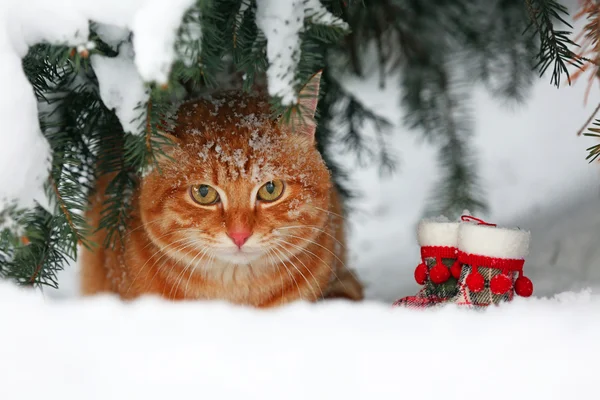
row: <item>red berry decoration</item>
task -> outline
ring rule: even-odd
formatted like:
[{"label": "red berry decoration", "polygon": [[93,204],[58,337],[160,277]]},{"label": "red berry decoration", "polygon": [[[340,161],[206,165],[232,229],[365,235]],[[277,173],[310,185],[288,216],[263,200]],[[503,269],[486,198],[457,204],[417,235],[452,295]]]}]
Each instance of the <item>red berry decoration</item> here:
[{"label": "red berry decoration", "polygon": [[426,280],[427,280],[428,270],[425,264],[421,262],[416,268],[414,274],[415,279],[418,284],[421,285],[425,284]]},{"label": "red berry decoration", "polygon": [[503,274],[500,274],[493,277],[490,282],[490,289],[493,294],[500,295],[507,293],[511,289],[512,285],[511,279],[507,276]]},{"label": "red berry decoration", "polygon": [[468,275],[466,279],[466,283],[468,288],[471,292],[478,292],[482,291],[485,287],[485,281],[482,275],[478,272],[473,272]]},{"label": "red berry decoration", "polygon": [[440,284],[445,282],[449,279],[450,275],[450,271],[447,266],[443,265],[445,264],[437,263],[429,272],[431,281],[436,284]]},{"label": "red berry decoration", "polygon": [[462,269],[460,264],[457,260],[452,266],[450,269],[451,274],[454,278],[459,279],[460,277],[461,271]]},{"label": "red berry decoration", "polygon": [[514,286],[516,294],[522,297],[528,297],[532,295],[533,291],[533,286],[532,281],[528,278],[524,276],[520,276],[516,281]]}]

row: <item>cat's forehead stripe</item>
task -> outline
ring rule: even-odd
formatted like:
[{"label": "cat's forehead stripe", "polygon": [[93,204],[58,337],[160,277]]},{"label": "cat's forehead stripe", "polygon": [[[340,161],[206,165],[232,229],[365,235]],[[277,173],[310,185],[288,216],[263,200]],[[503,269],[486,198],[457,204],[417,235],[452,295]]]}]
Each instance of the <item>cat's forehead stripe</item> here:
[{"label": "cat's forehead stripe", "polygon": [[269,104],[264,96],[247,94],[243,96],[236,92],[225,92],[216,97],[208,97],[191,100],[182,104],[179,109],[177,117],[177,126],[175,130],[176,137],[188,134],[194,134],[211,133],[208,131],[233,132],[240,129],[249,129],[264,128],[270,122],[270,111]]}]

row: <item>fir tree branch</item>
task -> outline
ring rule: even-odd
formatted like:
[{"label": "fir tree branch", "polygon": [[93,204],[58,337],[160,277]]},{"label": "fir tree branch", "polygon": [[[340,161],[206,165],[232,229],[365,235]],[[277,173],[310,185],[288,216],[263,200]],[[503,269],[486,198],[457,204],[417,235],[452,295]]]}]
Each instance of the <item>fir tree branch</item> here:
[{"label": "fir tree branch", "polygon": [[[589,147],[586,149],[588,152],[586,159],[590,163],[596,161],[600,155],[600,144]],[[593,137],[600,140],[600,120],[597,119],[588,129],[592,133],[585,133],[584,136],[589,137]]]},{"label": "fir tree branch", "polygon": [[559,22],[572,30],[572,26],[564,19],[568,14],[567,8],[554,0],[526,0],[527,8],[529,12],[531,21],[530,28],[534,26],[534,33],[539,35],[540,43],[539,51],[536,57],[538,61],[536,66],[541,77],[551,65],[554,64],[551,77],[551,83],[559,88],[562,74],[565,74],[569,83],[571,83],[570,75],[567,68],[567,63],[579,68],[582,64],[581,59],[569,49],[569,46],[578,46],[568,37],[573,33],[569,30],[557,30],[554,25]]},{"label": "fir tree branch", "polygon": [[76,237],[78,241],[81,240],[81,236],[80,236],[78,228],[74,224],[72,219],[71,214],[66,205],[58,189],[58,187],[54,179],[50,176],[49,181],[54,193],[58,204],[71,230]]},{"label": "fir tree branch", "polygon": [[[600,111],[600,102],[588,118],[584,124],[577,133],[577,136],[581,136],[581,135],[588,127],[591,122],[596,114]],[[594,128],[590,128],[590,130],[596,129]]]},{"label": "fir tree branch", "polygon": [[49,253],[45,251],[43,258],[38,264],[35,269],[31,277],[28,282],[29,285],[33,286],[38,278],[47,259]]},{"label": "fir tree branch", "polygon": [[[152,120],[150,117],[147,117],[146,122],[145,136],[146,138],[146,148],[149,154],[153,154],[152,139]],[[147,115],[150,116],[152,113],[152,99],[149,99],[147,105]]]}]

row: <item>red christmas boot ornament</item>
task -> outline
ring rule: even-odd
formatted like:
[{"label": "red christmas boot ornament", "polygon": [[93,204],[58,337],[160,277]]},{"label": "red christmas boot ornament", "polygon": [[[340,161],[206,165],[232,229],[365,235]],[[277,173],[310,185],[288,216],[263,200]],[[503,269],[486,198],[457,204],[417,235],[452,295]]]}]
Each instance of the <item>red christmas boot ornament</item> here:
[{"label": "red christmas boot ornament", "polygon": [[485,281],[482,275],[478,272],[477,267],[474,267],[472,272],[467,275],[465,281],[468,289],[472,292],[476,293],[484,290],[485,286]]},{"label": "red christmas boot ornament", "polygon": [[457,276],[460,276],[460,267],[457,263],[457,257],[458,229],[460,222],[451,222],[443,217],[431,220],[423,220],[419,223],[417,236],[418,242],[421,247],[421,262],[416,268],[414,272],[415,281],[424,287],[416,295],[405,297],[396,301],[393,305],[413,308],[426,308],[444,301],[455,295],[457,291]]},{"label": "red christmas boot ornament", "polygon": [[507,293],[512,287],[512,279],[508,275],[502,274],[495,275],[490,281],[490,291],[494,294],[499,295],[503,295]]},{"label": "red christmas boot ornament", "polygon": [[460,262],[457,260],[456,260],[450,269],[451,274],[455,279],[459,279],[461,274],[462,268]]},{"label": "red christmas boot ornament", "polygon": [[420,263],[416,268],[414,274],[416,282],[420,285],[424,285],[426,283],[429,273],[429,271],[425,263]]},{"label": "red christmas boot ornament", "polygon": [[516,294],[522,297],[528,297],[532,295],[533,291],[533,285],[532,281],[528,278],[522,275],[522,271],[520,271],[519,274],[520,275],[515,282],[514,287]]},{"label": "red christmas boot ornament", "polygon": [[458,285],[458,294],[450,301],[456,304],[470,307],[479,308],[512,300],[515,292],[518,296],[529,297],[533,292],[533,283],[523,275],[523,266],[529,249],[530,233],[519,229],[501,228],[469,216],[464,216],[462,220],[476,220],[478,224],[461,224],[458,233],[458,260],[464,270]]}]

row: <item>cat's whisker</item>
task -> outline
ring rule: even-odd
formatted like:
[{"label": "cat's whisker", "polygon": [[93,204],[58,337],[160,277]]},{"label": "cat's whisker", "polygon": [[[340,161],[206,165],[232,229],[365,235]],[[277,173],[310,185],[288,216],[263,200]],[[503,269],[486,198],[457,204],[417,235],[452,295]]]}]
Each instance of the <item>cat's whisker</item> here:
[{"label": "cat's whisker", "polygon": [[[171,294],[173,293],[176,295],[182,282],[186,272],[189,270],[190,272],[188,279],[188,283],[191,278],[194,268],[194,263],[196,259],[199,255],[203,253],[204,249],[193,257],[176,277],[176,285],[172,285],[168,298],[171,298]],[[185,298],[188,291],[184,290],[183,298]],[[202,259],[200,258],[199,262]]]},{"label": "cat's whisker", "polygon": [[269,248],[267,248],[267,254],[269,257],[271,261],[271,265],[276,267],[278,273],[280,277],[281,283],[281,296],[283,299],[284,293],[284,283],[282,274],[280,266],[277,264],[271,254],[272,250]]},{"label": "cat's whisker", "polygon": [[313,240],[305,238],[300,236],[288,234],[283,234],[282,236],[295,238],[301,240],[303,240],[310,243],[318,246],[322,248],[328,252],[335,257],[338,262],[345,268],[347,269],[346,265],[345,264],[336,254],[326,247],[318,243]]},{"label": "cat's whisker", "polygon": [[215,254],[213,253],[211,253],[211,257],[209,259],[207,263],[207,269],[212,269],[212,268],[214,265],[215,258]]},{"label": "cat's whisker", "polygon": [[[183,238],[176,241],[170,243],[163,248],[160,248],[149,257],[147,261],[143,264],[141,268],[139,268],[138,272],[135,277],[131,282],[126,292],[127,296],[133,285],[137,280],[143,270],[148,263],[154,257],[160,252],[168,249],[177,243],[181,242],[185,240],[192,240],[189,238]],[[164,252],[159,259],[155,261],[154,265],[168,253]],[[184,247],[188,245],[188,243],[184,243]],[[178,250],[181,246],[177,246]]]},{"label": "cat's whisker", "polygon": [[304,300],[299,286],[296,279],[295,278],[283,260],[280,255],[276,253],[278,244],[274,244],[277,246],[271,249],[275,252],[273,253],[281,262],[280,266],[281,265],[285,268],[289,275],[292,279],[296,286],[298,291],[298,294],[302,300]]},{"label": "cat's whisker", "polygon": [[273,251],[271,248],[267,248],[266,250],[267,252],[268,257],[269,255],[270,263],[271,267],[278,267],[277,261],[273,256]]},{"label": "cat's whisker", "polygon": [[[175,230],[169,231],[162,235],[155,238],[155,240],[159,240],[164,238],[170,235],[172,235],[176,233],[188,231],[190,229],[188,228],[180,228]],[[143,247],[142,250],[144,250],[148,247],[152,245],[156,245],[156,243],[154,241],[150,240],[148,244]]]},{"label": "cat's whisker", "polygon": [[[314,241],[302,237],[291,235],[285,235],[285,234],[282,236],[290,236],[298,239],[307,241],[320,247],[327,251],[334,256],[337,260],[352,277],[358,281],[359,279],[351,269],[347,267],[345,263],[339,258],[340,257],[326,247]],[[340,282],[342,282],[341,279]]]},{"label": "cat's whisker", "polygon": [[276,229],[275,230],[275,231],[279,231],[281,229],[298,229],[303,228],[316,230],[323,233],[328,236],[330,237],[343,248],[345,248],[345,246],[334,236],[325,230],[313,225],[298,225],[294,226],[290,226],[280,227]]},{"label": "cat's whisker", "polygon": [[[289,261],[292,266],[302,277],[313,293],[314,297],[318,299],[318,296],[316,292],[305,275],[304,274],[296,265],[291,259],[287,258],[283,252],[280,250],[285,248],[280,244],[276,244],[275,246],[275,250],[277,251]],[[316,281],[318,287],[318,283],[315,277],[315,283]],[[312,271],[311,274],[312,276]]]},{"label": "cat's whisker", "polygon": [[[270,266],[277,269],[278,272],[282,271],[281,270],[274,257],[273,256],[272,252],[273,250],[269,248],[267,248],[266,251],[266,253],[269,258],[270,262]],[[282,281],[282,287],[283,285],[283,279]],[[281,273],[280,276],[281,278]]]},{"label": "cat's whisker", "polygon": [[138,229],[145,228],[155,223],[165,220],[171,219],[171,217],[163,217],[161,218],[157,218],[151,221],[144,223],[143,223],[129,231],[127,235],[124,236],[124,238],[128,237],[129,236],[134,232],[138,230]]},{"label": "cat's whisker", "polygon": [[309,204],[306,205],[309,207],[311,207],[318,210],[335,216],[345,221],[348,219],[344,216],[334,212]]},{"label": "cat's whisker", "polygon": [[[172,235],[179,232],[188,230],[186,229],[188,228],[183,228],[167,232],[164,234],[156,238],[156,240],[159,240],[164,238],[167,236]],[[154,245],[158,247],[159,247],[159,251],[165,250],[172,244],[178,242],[172,242],[161,248],[161,247],[156,245],[151,239],[149,243],[144,246],[141,250],[144,250],[150,246]]]},{"label": "cat's whisker", "polygon": [[[282,270],[280,265],[276,263],[276,261],[274,257],[270,254],[271,252],[275,252],[271,249],[268,249],[268,251],[272,260],[273,260],[273,264],[277,269],[277,271],[280,277],[281,285],[281,295],[282,299],[284,296],[284,292],[285,286],[283,278]],[[289,276],[292,277],[292,275],[287,270]]]},{"label": "cat's whisker", "polygon": [[[193,238],[184,237],[170,243],[163,247],[159,247],[148,259],[140,269],[142,271],[149,261],[162,251],[163,254],[153,263],[152,267],[159,261],[164,257],[169,254],[166,250],[178,250],[194,242]],[[176,246],[176,249],[171,249],[172,246],[176,244],[182,242],[186,242],[182,245]]]},{"label": "cat's whisker", "polygon": [[[190,280],[194,271],[194,269],[191,269],[186,284],[184,291],[186,293],[187,293]],[[207,253],[208,255],[209,248],[210,247],[205,247],[205,251],[204,249],[202,255],[198,261],[199,264]]]},{"label": "cat's whisker", "polygon": [[[189,241],[179,246],[173,250],[179,251],[183,251],[189,248],[189,250],[183,255],[179,255],[178,264],[184,257],[188,255],[193,251],[197,249],[194,245],[196,244],[196,240],[189,238]],[[149,283],[150,286],[158,274],[167,264],[168,258],[157,268],[152,277]],[[160,258],[152,264],[152,269],[160,259]]]},{"label": "cat's whisker", "polygon": [[300,251],[304,252],[313,256],[320,260],[323,264],[329,268],[336,279],[341,283],[345,290],[349,290],[344,283],[339,277],[336,273],[334,268],[326,262],[323,259],[307,249],[284,240],[281,240],[281,242],[285,243],[293,247],[298,249]]},{"label": "cat's whisker", "polygon": [[280,246],[280,248],[290,254],[290,256],[295,257],[304,267],[309,273],[312,277],[317,287],[321,293],[321,298],[325,298],[324,297],[323,291],[317,279],[312,272],[306,265],[297,255],[293,254],[290,250],[285,248],[284,246]]},{"label": "cat's whisker", "polygon": [[[175,250],[179,252],[182,252],[186,250],[185,254],[179,256],[175,264],[179,264],[184,258],[197,249],[195,241],[191,240],[182,245],[178,246]],[[166,266],[172,266],[167,257],[155,271],[151,279],[149,284],[151,285],[154,280],[156,276],[160,274]],[[152,265],[152,269],[158,261],[158,260]]]},{"label": "cat's whisker", "polygon": [[[190,263],[189,263],[184,267],[182,268],[181,272],[177,275],[176,280],[178,282],[186,271]],[[177,285],[171,285],[171,289],[167,298],[173,300],[171,297],[171,296],[175,290],[175,294],[176,292],[176,287],[178,287],[178,283]],[[165,288],[163,288],[163,292],[162,293],[164,297],[164,292]],[[195,258],[197,255],[194,257]]]},{"label": "cat's whisker", "polygon": [[[194,263],[196,259],[199,255],[204,254],[207,248],[208,247],[204,247],[200,252],[193,257],[191,261],[190,260],[178,275],[176,279],[178,283],[174,286],[172,286],[171,290],[168,297],[171,298],[171,294],[174,292],[176,294],[179,287],[187,270],[190,269],[190,274],[188,280],[188,284],[191,277],[191,275],[193,271]],[[201,261],[203,257],[201,257],[199,261]],[[185,292],[184,295],[185,297]]]}]

